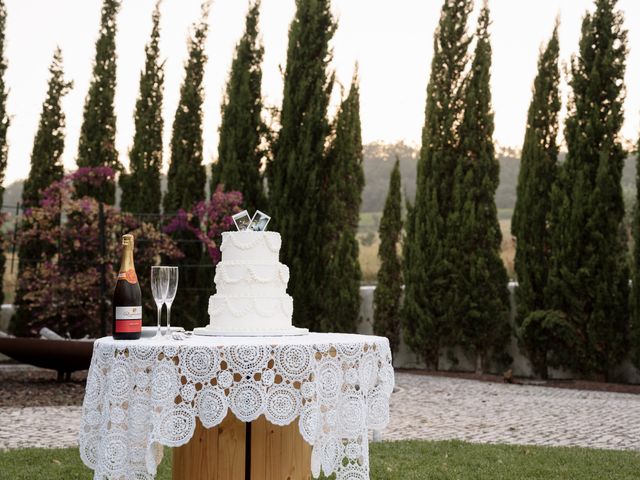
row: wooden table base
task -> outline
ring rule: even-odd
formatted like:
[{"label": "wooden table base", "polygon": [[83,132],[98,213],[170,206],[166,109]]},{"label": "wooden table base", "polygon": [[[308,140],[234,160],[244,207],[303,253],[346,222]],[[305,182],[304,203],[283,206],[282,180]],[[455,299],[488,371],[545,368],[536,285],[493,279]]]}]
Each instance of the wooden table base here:
[{"label": "wooden table base", "polygon": [[[173,480],[273,480],[311,480],[310,470],[311,446],[306,443],[299,432],[297,420],[284,427],[273,425],[262,416],[250,424],[251,440],[249,444],[246,437],[247,426],[230,412],[218,427],[205,429],[197,418],[194,436],[186,445],[173,449]],[[249,454],[250,471],[246,472],[246,455]]]}]

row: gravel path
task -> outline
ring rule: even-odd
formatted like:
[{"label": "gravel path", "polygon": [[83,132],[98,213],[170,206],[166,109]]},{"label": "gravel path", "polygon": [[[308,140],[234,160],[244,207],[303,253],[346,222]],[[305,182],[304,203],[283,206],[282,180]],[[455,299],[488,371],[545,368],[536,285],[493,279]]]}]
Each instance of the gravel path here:
[{"label": "gravel path", "polygon": [[[398,373],[396,377],[397,390],[392,396],[390,426],[381,434],[384,440],[418,439],[433,440],[458,439],[472,442],[569,446],[627,450],[640,450],[640,395],[634,394],[564,389],[533,386],[500,384],[454,378]],[[37,406],[42,404],[14,407],[0,405],[0,449],[27,447],[58,447],[75,446],[81,413],[77,389],[82,387],[81,380],[74,386],[66,387],[43,380],[33,391],[53,395],[52,403],[60,403],[65,396],[71,405],[63,406]],[[20,398],[29,397],[24,393]]]}]

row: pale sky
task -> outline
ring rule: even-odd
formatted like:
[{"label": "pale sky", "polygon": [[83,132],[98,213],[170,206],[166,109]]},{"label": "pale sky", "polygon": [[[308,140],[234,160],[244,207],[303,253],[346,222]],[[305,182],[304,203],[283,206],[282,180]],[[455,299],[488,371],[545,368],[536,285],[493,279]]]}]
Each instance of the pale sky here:
[{"label": "pale sky", "polygon": [[[333,9],[340,25],[333,40],[334,57],[332,65],[340,82],[348,88],[355,61],[359,62],[363,142],[403,140],[418,145],[424,118],[425,97],[432,52],[433,32],[438,20],[442,0],[333,0]],[[55,46],[62,47],[66,74],[75,85],[62,104],[68,119],[64,165],[69,170],[74,168],[83,107],[90,79],[101,6],[101,0],[6,0],[8,15],[6,56],[9,64],[6,78],[9,88],[8,110],[13,119],[9,132],[10,151],[6,183],[27,176],[33,139],[46,89],[48,69]],[[561,15],[560,39],[562,60],[567,61],[577,49],[581,20],[586,10],[593,8],[593,0],[491,0],[493,53],[492,84],[496,126],[495,139],[500,145],[519,148],[522,142],[539,48],[550,36],[556,15]],[[134,131],[133,114],[155,0],[123,0],[118,19],[117,47],[118,61],[116,103],[117,125],[117,146],[122,163],[127,165]],[[209,59],[205,72],[204,155],[207,162],[216,157],[221,100],[235,45],[242,33],[249,0],[214,0],[210,16],[210,32],[206,48]],[[166,62],[166,79],[164,103],[165,131],[165,170],[168,164],[168,144],[187,52],[186,43],[189,28],[199,17],[201,0],[163,0],[161,11],[161,49]],[[261,29],[265,50],[263,69],[263,92],[267,104],[279,106],[282,98],[282,71],[285,66],[288,28],[294,12],[295,0],[262,0]],[[627,65],[626,121],[621,134],[634,142],[639,128],[640,92],[640,4],[637,0],[621,0],[618,5],[625,13],[630,49]],[[331,113],[339,100],[339,88],[335,88]]]}]

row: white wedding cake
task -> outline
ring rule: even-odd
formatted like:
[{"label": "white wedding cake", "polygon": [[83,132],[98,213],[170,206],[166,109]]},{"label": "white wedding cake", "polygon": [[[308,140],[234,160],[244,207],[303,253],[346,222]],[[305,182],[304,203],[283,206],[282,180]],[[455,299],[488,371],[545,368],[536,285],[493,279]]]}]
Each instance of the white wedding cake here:
[{"label": "white wedding cake", "polygon": [[290,269],[279,261],[281,238],[278,232],[245,230],[241,231],[223,233],[221,248],[222,257],[216,268],[215,281],[216,293],[210,297],[208,310],[210,322],[207,327],[195,329],[195,333],[209,335],[292,335],[308,333],[307,329],[294,328],[292,324],[293,300],[286,292]]}]

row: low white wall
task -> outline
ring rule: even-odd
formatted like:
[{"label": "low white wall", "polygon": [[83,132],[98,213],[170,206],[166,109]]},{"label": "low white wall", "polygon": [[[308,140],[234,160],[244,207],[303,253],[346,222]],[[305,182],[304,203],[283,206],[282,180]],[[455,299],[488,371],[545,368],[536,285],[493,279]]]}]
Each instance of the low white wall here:
[{"label": "low white wall", "polygon": [[15,311],[13,304],[2,304],[0,308],[0,331],[6,332],[8,330],[10,321]]},{"label": "low white wall", "polygon": [[[360,311],[360,321],[358,325],[357,332],[361,334],[373,334],[373,297],[375,286],[361,286],[360,291],[361,302]],[[507,350],[513,360],[510,367],[516,377],[532,377],[532,370],[529,360],[519,351],[517,340],[512,334]],[[394,356],[393,363],[396,368],[424,368],[425,366],[413,352],[409,349],[401,335],[401,343],[398,351]],[[614,370],[614,380],[629,383],[640,383],[640,372],[628,359]],[[454,365],[443,352],[440,361],[440,369],[445,370],[474,371],[473,359],[467,359],[461,351],[455,351],[460,363]],[[0,310],[0,331],[7,331],[10,320],[14,312],[14,307],[10,304],[3,304]],[[515,297],[515,289],[518,283],[510,282],[508,286],[510,294],[510,313],[509,317],[511,325],[515,328],[515,314],[516,310]],[[550,378],[573,378],[572,372],[562,370],[550,369]],[[490,373],[501,375],[503,371],[494,371]],[[0,354],[0,361],[7,359]]]},{"label": "low white wall", "polygon": [[[2,304],[0,310],[0,331],[7,332],[9,327],[9,323],[12,316],[15,310],[12,304]],[[10,358],[0,353],[0,362],[9,360]]]},{"label": "low white wall", "polygon": [[[373,297],[376,286],[361,286],[360,291],[361,302],[360,319],[357,332],[363,334],[373,334]],[[507,350],[513,360],[510,367],[514,375],[520,377],[529,377],[533,376],[531,364],[519,349],[516,337],[512,334]],[[402,335],[399,350],[394,356],[393,363],[396,368],[424,368],[425,366],[419,359],[407,346]],[[444,352],[440,359],[440,370],[474,371],[475,366],[473,360],[468,358],[460,351],[454,351],[459,361],[458,365],[453,364],[447,357]],[[640,373],[630,361],[626,361],[614,370],[614,380],[629,383],[640,383]],[[512,331],[515,330],[516,301],[515,296],[516,282],[510,282],[508,286],[510,294],[510,309],[509,320],[512,326]],[[569,371],[557,369],[550,369],[549,374],[550,378],[558,379],[575,377]],[[500,375],[502,371],[488,371]]]}]

